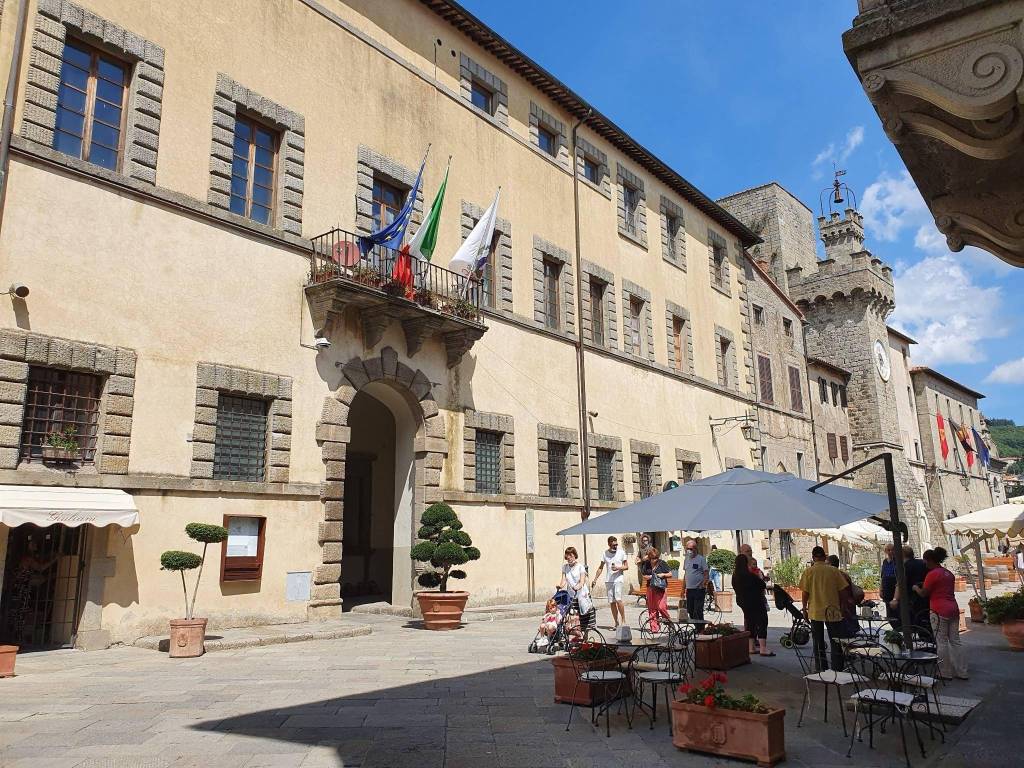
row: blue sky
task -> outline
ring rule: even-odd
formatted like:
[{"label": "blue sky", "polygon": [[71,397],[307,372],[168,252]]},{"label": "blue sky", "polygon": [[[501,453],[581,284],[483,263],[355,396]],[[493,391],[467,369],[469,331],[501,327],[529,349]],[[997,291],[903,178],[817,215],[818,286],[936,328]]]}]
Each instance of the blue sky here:
[{"label": "blue sky", "polygon": [[897,153],[885,135],[842,50],[841,36],[856,12],[856,0],[702,3],[691,0],[642,0],[632,3],[593,0],[585,4],[552,5],[549,0],[521,0],[505,3],[483,0],[463,0],[465,6],[615,121],[659,157],[714,198],[776,179],[817,213],[820,190],[831,182],[832,161],[849,171],[845,179],[857,194],[866,220],[868,248],[895,268],[898,308],[889,321],[919,341],[912,354],[915,364],[929,365],[987,395],[981,406],[988,417],[1008,417],[1024,424],[1024,348],[1020,343],[1024,310],[1017,302],[1024,293],[1024,269],[1014,269],[976,248],[951,255]]}]

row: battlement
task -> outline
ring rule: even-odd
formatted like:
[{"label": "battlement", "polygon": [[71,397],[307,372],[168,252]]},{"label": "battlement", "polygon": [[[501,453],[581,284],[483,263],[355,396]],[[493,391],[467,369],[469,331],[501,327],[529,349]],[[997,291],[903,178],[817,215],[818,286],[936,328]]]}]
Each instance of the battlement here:
[{"label": "battlement", "polygon": [[816,263],[814,268],[810,270],[797,266],[786,271],[790,297],[804,310],[808,305],[839,299],[854,299],[861,298],[871,303],[884,319],[894,308],[894,284],[891,267],[865,249],[831,258],[827,258]]},{"label": "battlement", "polygon": [[864,233],[863,216],[856,210],[852,208],[847,208],[842,216],[833,210],[828,218],[822,216],[818,217],[818,223],[821,239],[825,247],[826,259],[837,259],[864,250]]}]

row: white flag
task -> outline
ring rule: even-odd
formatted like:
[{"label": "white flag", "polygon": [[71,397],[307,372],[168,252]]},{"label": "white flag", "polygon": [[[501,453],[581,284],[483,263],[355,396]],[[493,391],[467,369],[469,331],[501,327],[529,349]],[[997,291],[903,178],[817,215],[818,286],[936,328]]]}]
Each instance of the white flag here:
[{"label": "white flag", "polygon": [[456,273],[465,276],[473,274],[482,262],[488,256],[496,221],[496,215],[501,191],[499,186],[493,202],[485,212],[451,260],[448,269]]}]

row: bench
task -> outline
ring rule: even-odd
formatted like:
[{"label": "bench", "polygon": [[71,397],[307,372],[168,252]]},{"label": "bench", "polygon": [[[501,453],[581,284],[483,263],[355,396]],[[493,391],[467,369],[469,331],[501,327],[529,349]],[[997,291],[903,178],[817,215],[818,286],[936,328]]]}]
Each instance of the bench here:
[{"label": "bench", "polygon": [[[675,600],[679,605],[683,602],[685,595],[685,589],[683,579],[667,578],[666,600],[669,601]],[[629,595],[637,597],[637,606],[643,601],[646,602],[647,585],[650,577],[642,576],[642,586],[633,586],[629,591]]]}]

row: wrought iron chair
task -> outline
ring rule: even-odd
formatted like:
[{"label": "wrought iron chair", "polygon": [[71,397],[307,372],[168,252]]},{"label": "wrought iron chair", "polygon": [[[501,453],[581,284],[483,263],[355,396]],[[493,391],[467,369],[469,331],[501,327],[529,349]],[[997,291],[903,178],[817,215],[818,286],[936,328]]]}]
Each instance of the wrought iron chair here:
[{"label": "wrought iron chair", "polygon": [[[904,662],[898,676],[900,686],[921,692],[918,698],[924,704],[927,715],[927,724],[931,738],[938,732],[943,743],[946,731],[940,706],[937,690],[941,683],[938,673],[938,660],[925,662],[915,662],[912,667]],[[911,626],[912,650],[923,651],[937,654],[937,648],[931,628]],[[932,704],[934,704],[936,718],[932,717]],[[938,721],[938,729],[933,722],[933,719]]]},{"label": "wrought iron chair", "polygon": [[806,707],[810,703],[811,693],[811,684],[821,685],[825,688],[824,701],[824,722],[828,723],[829,705],[829,688],[834,688],[839,706],[843,726],[844,736],[848,735],[845,713],[844,700],[842,694],[842,688],[859,682],[866,683],[865,679],[853,672],[833,670],[829,669],[818,671],[815,656],[812,648],[806,645],[801,646],[795,644],[791,646],[796,655],[802,671],[805,690],[803,698],[797,728],[801,727]]},{"label": "wrought iron chair", "polygon": [[[567,650],[576,678],[566,731],[570,730],[573,713],[576,707],[576,694],[581,683],[590,685],[600,690],[600,695],[591,696],[591,724],[595,726],[603,711],[606,722],[606,736],[610,737],[610,708],[615,701],[623,700],[628,724],[632,728],[629,679],[615,645],[609,645],[597,628],[584,629],[581,641],[571,644]],[[595,661],[601,662],[602,669],[591,669],[589,664]]]},{"label": "wrought iron chair", "polygon": [[[629,662],[628,673],[638,707],[644,708],[644,691],[649,686],[652,692],[650,704],[649,721],[652,730],[657,719],[657,704],[659,687],[663,692],[666,713],[670,713],[669,697],[670,691],[674,701],[676,688],[686,679],[685,666],[685,646],[675,642],[677,635],[670,631],[667,645],[647,645],[637,648]],[[672,732],[671,719],[669,715],[670,735]]]}]

